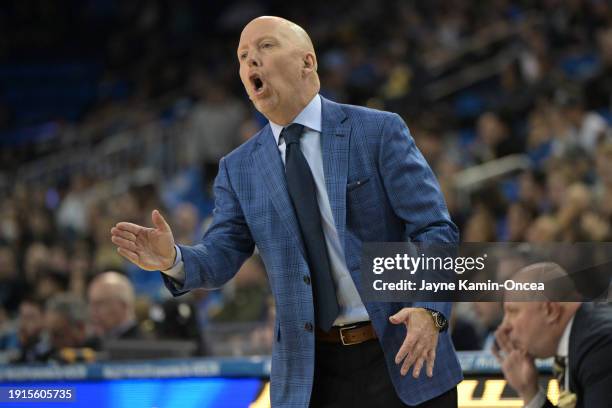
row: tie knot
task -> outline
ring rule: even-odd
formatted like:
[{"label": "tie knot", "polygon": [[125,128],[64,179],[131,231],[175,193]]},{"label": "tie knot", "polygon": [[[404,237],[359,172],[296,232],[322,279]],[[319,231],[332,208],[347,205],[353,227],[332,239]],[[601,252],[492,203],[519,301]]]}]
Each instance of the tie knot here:
[{"label": "tie knot", "polygon": [[304,126],[296,123],[294,123],[282,129],[280,136],[284,138],[286,144],[289,145],[293,143],[299,143],[300,137],[301,137]]}]

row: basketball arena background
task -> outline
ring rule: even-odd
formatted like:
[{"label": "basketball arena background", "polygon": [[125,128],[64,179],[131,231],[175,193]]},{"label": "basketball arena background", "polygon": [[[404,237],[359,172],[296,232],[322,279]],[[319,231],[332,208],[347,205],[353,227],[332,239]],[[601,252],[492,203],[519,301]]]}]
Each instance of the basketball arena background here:
[{"label": "basketball arena background", "polygon": [[[11,0],[0,3],[0,390],[72,389],[74,402],[54,402],[52,406],[155,407],[268,407],[270,354],[275,311],[262,262],[255,254],[225,288],[211,292],[197,291],[172,300],[157,274],[141,270],[118,257],[108,231],[119,220],[149,225],[151,209],[158,208],[168,217],[178,243],[194,244],[206,229],[213,206],[212,185],[219,159],[248,138],[267,122],[251,105],[239,81],[235,49],[243,25],[257,15],[279,15],[301,24],[311,35],[317,51],[323,96],[336,100],[400,113],[438,178],[452,216],[465,242],[606,242],[612,239],[612,5],[602,0],[482,1],[456,0],[403,1],[148,0]],[[492,334],[503,316],[499,302],[456,304],[451,321],[452,336],[466,378],[459,386],[460,407],[517,407],[523,404],[505,382],[490,350]],[[123,316],[110,297],[94,302],[89,294],[93,278],[110,270],[128,276],[134,296],[128,303],[134,326],[130,340],[99,341],[100,327]],[[550,377],[550,361],[541,362],[542,383],[554,403],[559,387]],[[50,303],[57,318],[49,318]],[[42,405],[19,402],[22,407]]]}]

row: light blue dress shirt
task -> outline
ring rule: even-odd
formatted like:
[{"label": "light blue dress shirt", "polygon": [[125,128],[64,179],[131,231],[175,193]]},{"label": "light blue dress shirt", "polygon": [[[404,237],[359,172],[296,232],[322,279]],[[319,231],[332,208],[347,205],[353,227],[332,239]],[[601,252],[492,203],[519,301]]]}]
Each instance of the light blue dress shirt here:
[{"label": "light blue dress shirt", "polygon": [[[336,294],[340,312],[333,325],[339,326],[357,322],[370,320],[346,265],[345,257],[335,224],[325,184],[325,180],[320,137],[322,129],[321,97],[317,94],[293,121],[306,127],[300,141],[301,149],[310,167],[316,185],[318,206],[320,211],[323,231],[331,265],[332,276],[336,287]],[[174,266],[169,270],[162,272],[180,282],[184,282],[185,277],[181,253],[177,245],[177,256]],[[280,151],[283,163],[285,163],[285,157],[286,145],[283,140],[279,140],[283,126],[270,122],[271,129]]]}]

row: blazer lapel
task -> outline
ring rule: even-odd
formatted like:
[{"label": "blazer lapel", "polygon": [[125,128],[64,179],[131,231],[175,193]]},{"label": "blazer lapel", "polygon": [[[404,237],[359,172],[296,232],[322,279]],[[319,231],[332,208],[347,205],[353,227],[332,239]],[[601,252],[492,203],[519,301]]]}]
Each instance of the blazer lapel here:
[{"label": "blazer lapel", "polygon": [[326,99],[321,96],[322,106],[322,124],[321,143],[325,180],[326,187],[334,220],[342,247],[345,248],[346,204],[346,191],[349,156],[350,126],[346,121],[347,117],[339,105]]},{"label": "blazer lapel", "polygon": [[569,366],[566,375],[569,375],[569,391],[575,391],[577,387],[575,376],[577,369],[578,363],[576,359],[579,354],[578,348],[582,340],[582,336],[588,331],[583,326],[585,317],[587,320],[593,306],[588,303],[583,303],[577,311],[575,315],[569,338],[568,352]]},{"label": "blazer lapel", "polygon": [[286,228],[294,238],[305,258],[305,252],[300,230],[292,203],[289,196],[286,182],[284,166],[281,159],[279,150],[269,125],[259,136],[258,146],[252,153],[255,163],[255,169],[263,183],[267,189],[272,203]]}]

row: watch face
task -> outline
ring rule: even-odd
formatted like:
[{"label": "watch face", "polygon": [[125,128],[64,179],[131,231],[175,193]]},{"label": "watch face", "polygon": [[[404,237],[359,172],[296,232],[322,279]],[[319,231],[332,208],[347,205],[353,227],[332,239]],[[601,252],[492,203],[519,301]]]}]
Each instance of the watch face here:
[{"label": "watch face", "polygon": [[434,313],[432,313],[436,326],[441,330],[445,328],[446,326],[446,320],[440,313],[436,312]]},{"label": "watch face", "polygon": [[442,330],[446,329],[448,323],[447,322],[447,321],[443,316],[439,315],[438,317],[439,321],[439,325]]}]

